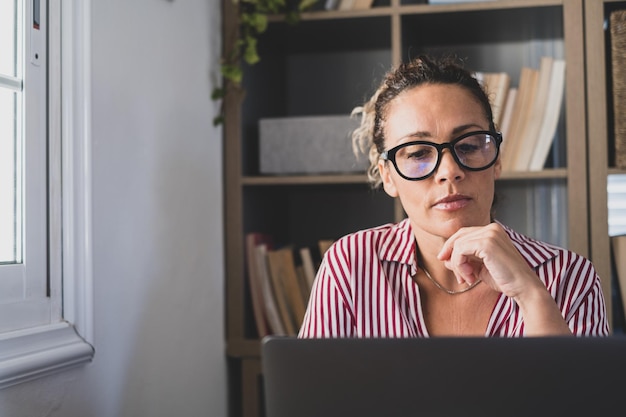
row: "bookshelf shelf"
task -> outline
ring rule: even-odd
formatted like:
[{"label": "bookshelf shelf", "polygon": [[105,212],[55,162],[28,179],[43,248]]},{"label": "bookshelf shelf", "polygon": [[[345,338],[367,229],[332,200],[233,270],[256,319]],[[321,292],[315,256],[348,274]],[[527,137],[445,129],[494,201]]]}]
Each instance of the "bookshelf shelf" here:
[{"label": "bookshelf shelf", "polygon": [[568,175],[568,172],[566,168],[556,168],[552,169],[547,169],[540,171],[526,172],[528,171],[504,171],[501,176],[500,181],[511,180],[534,180],[538,181],[546,179],[567,179]]},{"label": "bookshelf shelf", "polygon": [[614,167],[609,167],[607,173],[609,175],[626,175],[626,169],[622,169]]},{"label": "bookshelf shelf", "polygon": [[[364,174],[326,175],[262,175],[259,161],[259,120],[263,118],[329,115],[345,115],[370,97],[379,81],[390,67],[420,53],[454,53],[464,58],[470,68],[479,71],[505,71],[511,75],[512,84],[517,84],[522,66],[538,67],[542,54],[566,60],[565,94],[556,136],[546,168],[539,171],[505,171],[497,182],[496,191],[502,194],[503,205],[497,211],[507,220],[512,218],[514,228],[531,236],[551,241],[540,233],[557,228],[563,245],[598,262],[594,256],[606,246],[604,240],[589,234],[596,214],[606,210],[606,195],[596,190],[596,181],[606,185],[607,163],[596,155],[607,150],[588,146],[587,112],[597,111],[599,120],[606,116],[604,110],[589,105],[591,74],[585,74],[585,65],[591,65],[591,71],[601,71],[589,63],[591,46],[581,30],[593,16],[587,5],[603,0],[500,0],[452,4],[418,4],[413,0],[382,0],[366,11],[324,11],[322,2],[315,11],[303,13],[298,24],[291,26],[278,17],[271,17],[268,30],[259,40],[261,61],[244,72],[245,99],[227,97],[224,129],[225,171],[227,354],[234,364],[232,381],[240,381],[232,389],[235,404],[233,416],[259,416],[258,398],[247,398],[243,393],[258,392],[258,375],[250,369],[259,369],[259,345],[246,278],[244,235],[253,231],[271,233],[278,241],[291,243],[295,246],[309,245],[323,237],[336,238],[355,230],[402,219],[402,208],[381,191],[370,191]],[[231,1],[224,0],[224,37],[227,47],[234,24]],[[592,26],[596,38],[603,40],[598,18]]]},{"label": "bookshelf shelf", "polygon": [[[319,20],[353,18],[377,16],[387,16],[413,14],[450,13],[456,13],[488,10],[489,11],[511,9],[517,9],[540,8],[563,5],[564,0],[499,0],[495,2],[491,1],[481,1],[457,3],[435,4],[415,4],[403,3],[399,1],[392,0],[391,3],[377,2],[371,9],[342,11],[332,10],[319,10],[319,7],[312,11],[305,12],[301,14],[301,20]],[[284,19],[280,16],[272,16],[270,22],[278,22]]]},{"label": "bookshelf shelf", "polygon": [[[367,184],[367,179],[365,174],[347,175],[315,175],[253,176],[247,176],[242,178],[242,185],[247,186],[263,186],[286,185],[328,184]],[[530,180],[534,180],[539,181],[545,179],[553,179],[557,178],[566,179],[568,174],[566,168],[556,168],[533,172],[523,171],[504,171],[499,181]],[[611,172],[626,172],[625,170],[619,170],[615,169]]]}]

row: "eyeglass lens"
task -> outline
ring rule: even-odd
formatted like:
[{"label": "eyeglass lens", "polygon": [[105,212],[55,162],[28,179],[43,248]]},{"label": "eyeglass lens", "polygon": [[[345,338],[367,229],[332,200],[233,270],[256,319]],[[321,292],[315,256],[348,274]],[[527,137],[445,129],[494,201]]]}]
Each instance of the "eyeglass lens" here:
[{"label": "eyeglass lens", "polygon": [[[461,166],[466,168],[478,170],[485,168],[495,161],[497,154],[497,143],[495,138],[489,134],[482,133],[466,137],[454,143],[452,150]],[[427,176],[435,170],[441,157],[441,153],[436,146],[427,144],[409,144],[406,146],[399,148],[395,154],[395,160],[398,170],[405,176],[411,178],[419,178]]]}]

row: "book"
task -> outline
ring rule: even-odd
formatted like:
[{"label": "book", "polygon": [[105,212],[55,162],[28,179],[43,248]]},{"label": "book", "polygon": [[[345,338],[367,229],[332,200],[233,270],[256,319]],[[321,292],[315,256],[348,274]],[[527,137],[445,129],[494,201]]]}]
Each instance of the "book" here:
[{"label": "book", "polygon": [[475,72],[476,77],[482,85],[484,90],[488,97],[492,108],[494,125],[499,126],[500,124],[508,93],[510,86],[510,75],[505,72]]},{"label": "book", "polygon": [[295,268],[298,280],[299,287],[302,295],[305,306],[307,304],[310,293],[310,288],[308,284],[306,273],[302,264],[295,264]]},{"label": "book", "polygon": [[372,8],[373,0],[353,0],[352,6],[352,10],[364,10]]},{"label": "book", "polygon": [[267,250],[265,254],[267,265],[267,269],[278,311],[286,335],[292,336],[296,334],[294,316],[288,301],[287,289],[285,288],[278,271],[280,261],[275,254],[275,250]]},{"label": "book", "polygon": [[463,3],[482,2],[493,1],[497,1],[495,0],[428,0],[427,3],[430,4],[444,4]]},{"label": "book", "polygon": [[485,91],[487,95],[489,95],[490,73],[481,71],[474,72],[474,76]]},{"label": "book", "polygon": [[519,144],[516,152],[512,169],[516,171],[523,171],[527,170],[533,153],[538,141],[538,137],[546,107],[548,97],[550,80],[552,75],[552,67],[554,59],[549,56],[543,56],[540,60],[536,83],[535,90],[532,100],[528,103],[529,107],[527,113],[525,123],[519,127],[519,133],[522,140]]},{"label": "book", "polygon": [[498,72],[496,78],[496,82],[492,87],[494,96],[493,101],[492,109],[494,120],[495,125],[498,126],[501,124],[504,111],[510,88],[510,84],[511,78],[509,74],[505,72]]},{"label": "book", "polygon": [[310,292],[313,285],[314,280],[316,275],[316,269],[311,252],[310,248],[306,247],[302,247],[299,251],[300,251],[300,256],[308,287]]},{"label": "book", "polygon": [[530,67],[522,67],[520,74],[520,79],[512,115],[509,128],[506,150],[502,155],[502,169],[510,171],[514,170],[516,158],[520,148],[523,144],[523,127],[528,119],[528,113],[534,98],[538,75],[538,70]]},{"label": "book", "polygon": [[609,27],[611,50],[611,65],[612,87],[613,109],[613,131],[615,139],[615,165],[619,168],[626,168],[626,55],[624,52],[626,49],[626,10],[618,10],[611,12],[609,19]]},{"label": "book", "polygon": [[[616,282],[619,289],[619,294],[615,294],[620,297],[623,305],[625,304],[626,300],[626,235],[619,235],[615,236],[611,236],[611,247],[614,263],[615,270],[614,272],[617,279]],[[626,315],[626,309],[623,313]]]},{"label": "book", "polygon": [[260,244],[269,244],[272,240],[270,236],[262,233],[251,232],[245,235],[246,268],[254,318],[258,335],[261,338],[270,334],[265,311],[265,302],[263,294],[262,284],[256,250],[256,246]]},{"label": "book", "polygon": [[326,252],[334,242],[334,240],[330,239],[322,239],[318,241],[318,245],[320,253],[320,257],[323,258],[323,257]]},{"label": "book", "polygon": [[[507,105],[508,109],[505,109],[505,113],[510,113],[505,115],[503,121],[505,125],[502,130],[503,140],[500,152],[500,157],[503,170],[509,170],[512,161],[511,150],[515,147],[513,144],[514,138],[513,129],[518,113],[519,113],[520,101],[519,87],[512,87],[509,93],[509,98],[507,101]],[[520,79],[519,84],[523,84],[522,82],[524,71],[520,72]]]},{"label": "book", "polygon": [[269,272],[269,268],[267,260],[267,256],[268,246],[265,244],[258,244],[255,249],[259,274],[262,285],[262,290],[267,323],[271,334],[276,335],[286,335],[288,333],[281,314],[281,307],[279,307],[275,292]]},{"label": "book", "polygon": [[339,0],[326,0],[324,6],[325,10],[334,10],[338,9],[339,4]]},{"label": "book", "polygon": [[501,151],[502,153],[505,147],[508,143],[508,136],[510,129],[510,123],[513,112],[514,107],[518,89],[515,87],[510,87],[507,96],[503,112],[501,118],[500,124],[495,127],[501,132],[503,137],[503,141],[501,145]]},{"label": "book", "polygon": [[306,305],[305,299],[299,283],[294,258],[292,246],[288,246],[282,248],[268,251],[267,255],[269,270],[279,303],[284,324],[289,335],[296,335],[305,315]]},{"label": "book", "polygon": [[542,170],[545,165],[556,131],[561,112],[565,85],[565,76],[566,64],[564,59],[555,59],[552,66],[548,95],[541,125],[537,137],[537,142],[530,160],[527,169],[531,171],[535,171]]},{"label": "book", "polygon": [[339,2],[337,9],[343,11],[352,10],[355,0],[338,0]]},{"label": "book", "polygon": [[493,110],[492,89],[493,91],[492,82],[493,84],[492,77],[492,73],[480,71],[474,72],[474,76],[482,87],[489,100]]}]

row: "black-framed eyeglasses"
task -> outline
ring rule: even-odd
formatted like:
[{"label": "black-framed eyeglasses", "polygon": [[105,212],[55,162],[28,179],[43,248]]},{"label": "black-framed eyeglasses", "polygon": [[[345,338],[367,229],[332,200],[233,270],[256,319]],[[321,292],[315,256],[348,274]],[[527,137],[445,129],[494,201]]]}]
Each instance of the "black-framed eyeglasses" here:
[{"label": "black-framed eyeglasses", "polygon": [[491,167],[496,161],[499,154],[499,150],[502,139],[501,133],[489,131],[472,131],[464,134],[449,142],[439,144],[427,141],[415,141],[404,143],[384,152],[379,156],[384,160],[391,161],[400,176],[408,180],[421,180],[430,177],[437,169],[441,161],[442,152],[446,148],[450,150],[453,157],[459,166],[470,171],[480,171]]}]

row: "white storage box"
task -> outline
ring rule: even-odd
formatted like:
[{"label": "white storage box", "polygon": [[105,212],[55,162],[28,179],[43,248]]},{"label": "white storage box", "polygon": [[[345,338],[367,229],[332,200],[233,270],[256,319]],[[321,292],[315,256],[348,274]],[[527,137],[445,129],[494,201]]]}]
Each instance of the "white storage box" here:
[{"label": "white storage box", "polygon": [[260,137],[260,173],[265,174],[319,174],[342,173],[364,173],[368,166],[369,162],[366,155],[359,155],[358,160],[353,152],[351,137],[352,132],[359,124],[360,118],[341,115],[339,116],[316,116],[261,119],[259,123]]}]

